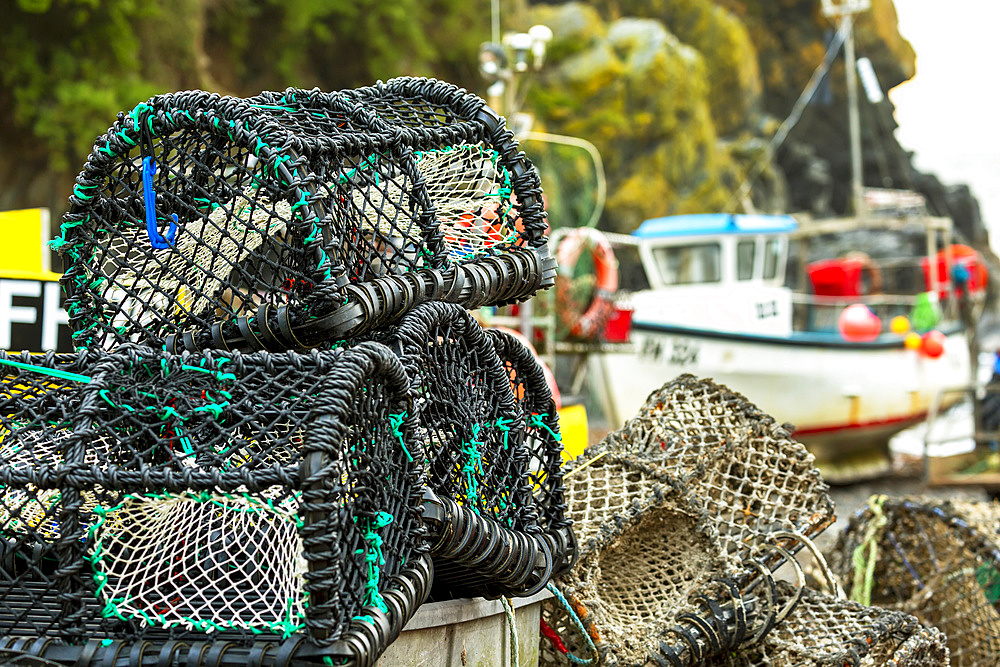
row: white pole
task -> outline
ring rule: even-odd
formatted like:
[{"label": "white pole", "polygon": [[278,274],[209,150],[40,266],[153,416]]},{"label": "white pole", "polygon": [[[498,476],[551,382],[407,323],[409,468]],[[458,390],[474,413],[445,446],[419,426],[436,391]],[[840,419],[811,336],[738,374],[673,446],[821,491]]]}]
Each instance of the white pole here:
[{"label": "white pole", "polygon": [[841,20],[848,23],[849,28],[845,44],[846,76],[848,103],[852,180],[852,198],[855,216],[862,217],[867,213],[863,193],[863,180],[861,146],[860,125],[858,105],[858,92],[853,25],[853,15],[845,14]]},{"label": "white pole", "polygon": [[499,0],[491,0],[491,39],[493,44],[499,44],[501,39],[500,34],[500,11]]}]

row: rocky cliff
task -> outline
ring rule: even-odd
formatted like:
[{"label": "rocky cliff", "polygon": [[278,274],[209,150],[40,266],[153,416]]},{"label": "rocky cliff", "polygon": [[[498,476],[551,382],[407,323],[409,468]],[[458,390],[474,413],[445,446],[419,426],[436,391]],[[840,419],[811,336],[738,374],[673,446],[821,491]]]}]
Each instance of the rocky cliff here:
[{"label": "rocky cliff", "polygon": [[[609,200],[600,226],[614,231],[629,231],[645,217],[699,211],[806,211],[821,217],[849,211],[850,164],[843,60],[839,58],[786,140],[774,151],[767,146],[823,58],[837,27],[824,15],[819,0],[597,0],[587,4],[523,5],[517,19],[526,26],[542,21],[555,30],[548,65],[526,96],[537,123],[550,131],[587,137],[599,147],[607,164]],[[932,213],[952,216],[966,239],[984,247],[988,240],[973,194],[965,187],[946,188],[932,175],[919,173],[894,136],[893,108],[887,98],[875,106],[862,95],[861,110],[865,186],[916,190],[925,195]],[[855,30],[857,56],[870,59],[884,91],[914,76],[916,54],[899,32],[893,0],[873,0],[871,9],[858,17]],[[577,173],[571,176],[548,174],[547,187],[579,193],[586,178]],[[579,198],[566,207],[551,199],[553,222],[573,221]],[[531,147],[543,169],[557,170],[549,151]]]},{"label": "rocky cliff", "polygon": [[[524,29],[536,23],[547,23],[555,33],[543,72],[525,79],[523,109],[533,112],[536,129],[587,138],[601,149],[608,178],[608,204],[600,226],[628,232],[645,217],[700,211],[807,211],[821,215],[846,211],[849,170],[843,67],[839,60],[786,141],[775,151],[768,145],[821,60],[835,28],[815,0],[593,0],[587,3],[541,4],[523,0],[503,1],[504,29]],[[475,71],[475,47],[489,35],[489,19],[479,7],[457,0],[366,2],[364,12],[348,1],[297,0],[289,3],[214,3],[207,0],[184,0],[184,12],[171,2],[82,4],[69,14],[48,1],[7,0],[12,7],[0,70],[0,209],[46,206],[60,219],[74,176],[94,138],[113,121],[114,110],[126,109],[155,91],[197,86],[240,95],[292,85],[336,89],[371,83],[374,78],[408,74],[438,76],[484,94],[485,84]],[[951,215],[968,240],[985,245],[986,237],[975,200],[966,187],[946,188],[932,175],[918,173],[893,136],[893,109],[888,101],[875,105],[862,102],[866,185],[915,189],[925,194],[934,213]],[[578,224],[587,219],[595,187],[589,159],[577,150],[538,144],[524,146],[541,168],[554,225]],[[872,0],[872,8],[857,20],[857,55],[870,58],[885,90],[914,75],[915,54],[898,30],[893,0]]]}]

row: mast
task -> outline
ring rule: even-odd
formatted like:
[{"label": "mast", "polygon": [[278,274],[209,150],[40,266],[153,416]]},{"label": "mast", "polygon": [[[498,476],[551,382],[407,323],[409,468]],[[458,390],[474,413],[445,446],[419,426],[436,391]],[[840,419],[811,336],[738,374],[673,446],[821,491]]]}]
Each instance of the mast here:
[{"label": "mast", "polygon": [[864,200],[860,126],[859,114],[855,46],[853,28],[854,15],[870,8],[870,0],[842,0],[838,5],[832,0],[822,0],[824,14],[829,17],[838,17],[838,28],[847,28],[847,36],[845,42],[845,70],[848,101],[848,113],[851,157],[852,191],[853,211],[856,217],[863,218],[867,212]]}]

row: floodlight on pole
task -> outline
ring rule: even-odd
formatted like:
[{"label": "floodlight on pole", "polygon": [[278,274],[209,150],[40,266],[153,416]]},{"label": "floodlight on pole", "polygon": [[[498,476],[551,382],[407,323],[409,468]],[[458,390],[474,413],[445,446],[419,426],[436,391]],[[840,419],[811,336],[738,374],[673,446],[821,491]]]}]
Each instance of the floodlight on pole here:
[{"label": "floodlight on pole", "polygon": [[537,70],[541,68],[543,64],[548,42],[552,41],[553,35],[553,31],[547,26],[542,24],[538,24],[531,27],[528,32],[532,40],[533,69]]}]

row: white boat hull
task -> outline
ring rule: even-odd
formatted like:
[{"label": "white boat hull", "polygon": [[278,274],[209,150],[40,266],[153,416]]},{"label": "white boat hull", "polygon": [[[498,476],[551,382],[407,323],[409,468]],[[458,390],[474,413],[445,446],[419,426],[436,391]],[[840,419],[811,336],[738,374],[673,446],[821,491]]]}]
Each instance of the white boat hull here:
[{"label": "white boat hull", "polygon": [[598,382],[606,388],[605,407],[612,426],[617,427],[637,412],[649,393],[683,372],[711,379],[741,393],[776,420],[794,425],[796,439],[845,451],[886,443],[891,435],[923,419],[939,391],[962,387],[970,382],[970,359],[966,339],[960,331],[947,336],[944,354],[936,359],[905,348],[898,337],[866,345],[830,340],[825,344],[816,337],[778,337],[641,326],[638,322],[632,333],[634,352],[593,355],[590,372],[599,374]]}]

